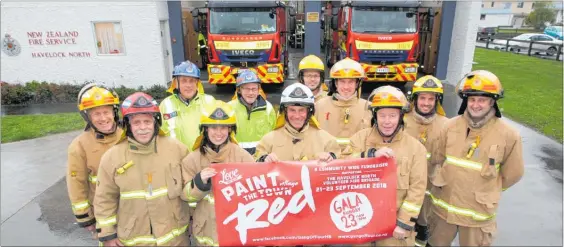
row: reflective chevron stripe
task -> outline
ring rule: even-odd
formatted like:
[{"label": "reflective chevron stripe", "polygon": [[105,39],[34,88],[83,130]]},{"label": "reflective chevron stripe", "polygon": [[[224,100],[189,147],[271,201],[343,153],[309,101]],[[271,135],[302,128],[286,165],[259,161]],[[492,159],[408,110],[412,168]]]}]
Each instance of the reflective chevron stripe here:
[{"label": "reflective chevron stripe", "polygon": [[116,215],[114,215],[104,219],[99,219],[97,220],[100,226],[105,227],[110,226],[118,224],[117,223]]},{"label": "reflective chevron stripe", "polygon": [[[481,163],[476,162],[451,156],[447,155],[446,158],[447,163],[450,164],[464,168],[480,171],[482,170],[483,164]],[[496,170],[499,170],[500,166],[500,164],[496,164],[495,166]]]},{"label": "reflective chevron stripe", "polygon": [[480,221],[484,221],[489,220],[495,217],[495,214],[491,215],[487,215],[479,213],[473,210],[469,209],[462,208],[451,205],[440,199],[436,198],[433,194],[426,190],[426,194],[430,196],[434,205],[436,205],[446,210],[450,213],[453,213],[459,215],[468,217],[472,217],[475,220]]},{"label": "reflective chevron stripe", "polygon": [[159,188],[152,191],[152,193],[142,190],[136,191],[122,192],[121,194],[121,198],[124,199],[143,199],[150,200],[167,195],[168,193],[167,188],[162,187],[164,188]]}]

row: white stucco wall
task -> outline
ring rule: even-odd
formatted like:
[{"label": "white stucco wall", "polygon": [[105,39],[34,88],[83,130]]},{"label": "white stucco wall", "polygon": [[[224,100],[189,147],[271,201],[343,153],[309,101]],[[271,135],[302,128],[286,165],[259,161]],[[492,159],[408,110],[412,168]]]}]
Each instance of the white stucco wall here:
[{"label": "white stucco wall", "polygon": [[477,31],[480,17],[481,2],[475,1],[457,1],[456,6],[453,28],[453,33],[451,41],[448,64],[446,79],[446,83],[454,85],[467,73],[471,71],[475,48]]},{"label": "white stucco wall", "polygon": [[[487,27],[508,26],[512,26],[513,14],[486,14],[485,16],[485,20],[479,20],[479,26],[483,27]],[[480,14],[477,15],[480,16]]]},{"label": "white stucco wall", "polygon": [[[168,15],[166,2],[141,1],[121,2],[7,2],[1,1],[1,39],[8,33],[21,44],[21,53],[17,56],[9,56],[1,52],[1,67],[0,80],[14,83],[36,80],[60,83],[69,82],[100,81],[112,86],[124,85],[128,87],[149,86],[155,84],[165,84],[165,70],[160,32],[160,19],[168,19]],[[98,55],[93,24],[96,21],[121,21],[125,51],[125,55]],[[72,31],[79,33],[75,40],[76,44],[44,45],[30,45],[28,32],[41,32],[45,43],[47,32],[58,32]],[[59,52],[66,53],[68,57],[35,58],[31,54],[39,52]],[[69,52],[82,52],[91,55],[86,57],[69,57]]]}]

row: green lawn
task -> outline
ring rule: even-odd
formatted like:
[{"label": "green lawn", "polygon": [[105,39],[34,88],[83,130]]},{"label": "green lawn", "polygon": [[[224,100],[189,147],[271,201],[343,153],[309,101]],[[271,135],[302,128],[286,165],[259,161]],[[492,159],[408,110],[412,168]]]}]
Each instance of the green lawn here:
[{"label": "green lawn", "polygon": [[52,134],[66,132],[81,129],[85,127],[85,123],[79,113],[61,113],[59,114],[31,115],[13,115],[1,117],[1,142],[4,143],[40,137]]},{"label": "green lawn", "polygon": [[505,90],[505,96],[500,102],[500,107],[503,108],[503,114],[519,122],[532,127],[541,132],[561,142],[563,141],[563,134],[562,130],[563,120],[563,62],[537,58],[500,51],[490,50],[483,48],[476,48],[474,60],[473,70],[480,69],[484,69],[490,71],[498,76]]}]

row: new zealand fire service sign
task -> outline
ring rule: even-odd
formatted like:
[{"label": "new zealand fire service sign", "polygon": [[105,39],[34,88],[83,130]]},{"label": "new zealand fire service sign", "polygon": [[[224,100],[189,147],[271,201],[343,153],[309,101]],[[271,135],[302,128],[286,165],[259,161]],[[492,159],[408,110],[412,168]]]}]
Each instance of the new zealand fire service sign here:
[{"label": "new zealand fire service sign", "polygon": [[293,162],[211,164],[219,172],[212,180],[215,205],[218,240],[220,246],[285,246],[323,244],[360,244],[391,237],[396,223],[396,166],[393,159],[380,158],[337,160],[325,165],[315,161]]}]

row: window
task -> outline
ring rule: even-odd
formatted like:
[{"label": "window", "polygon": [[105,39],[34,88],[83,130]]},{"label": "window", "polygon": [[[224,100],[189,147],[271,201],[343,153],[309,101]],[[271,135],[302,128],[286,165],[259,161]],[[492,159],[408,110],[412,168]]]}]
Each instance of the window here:
[{"label": "window", "polygon": [[482,9],[484,6],[483,2],[481,5]]},{"label": "window", "polygon": [[486,15],[485,14],[481,14],[480,16],[480,20],[485,20],[486,19]]},{"label": "window", "polygon": [[491,7],[494,7],[495,2],[491,2]]},{"label": "window", "polygon": [[512,4],[513,3],[505,3],[504,9],[510,9]]},{"label": "window", "polygon": [[519,2],[517,6],[517,8],[523,8],[524,6],[524,2]]},{"label": "window", "polygon": [[531,8],[534,9],[534,7],[535,3],[533,1],[532,6]]},{"label": "window", "polygon": [[541,35],[539,37],[538,35],[536,40],[539,41],[552,41],[553,39],[547,36]]},{"label": "window", "polygon": [[121,22],[95,22],[93,23],[95,34],[96,46],[98,55],[124,55],[125,53],[124,43]]}]

